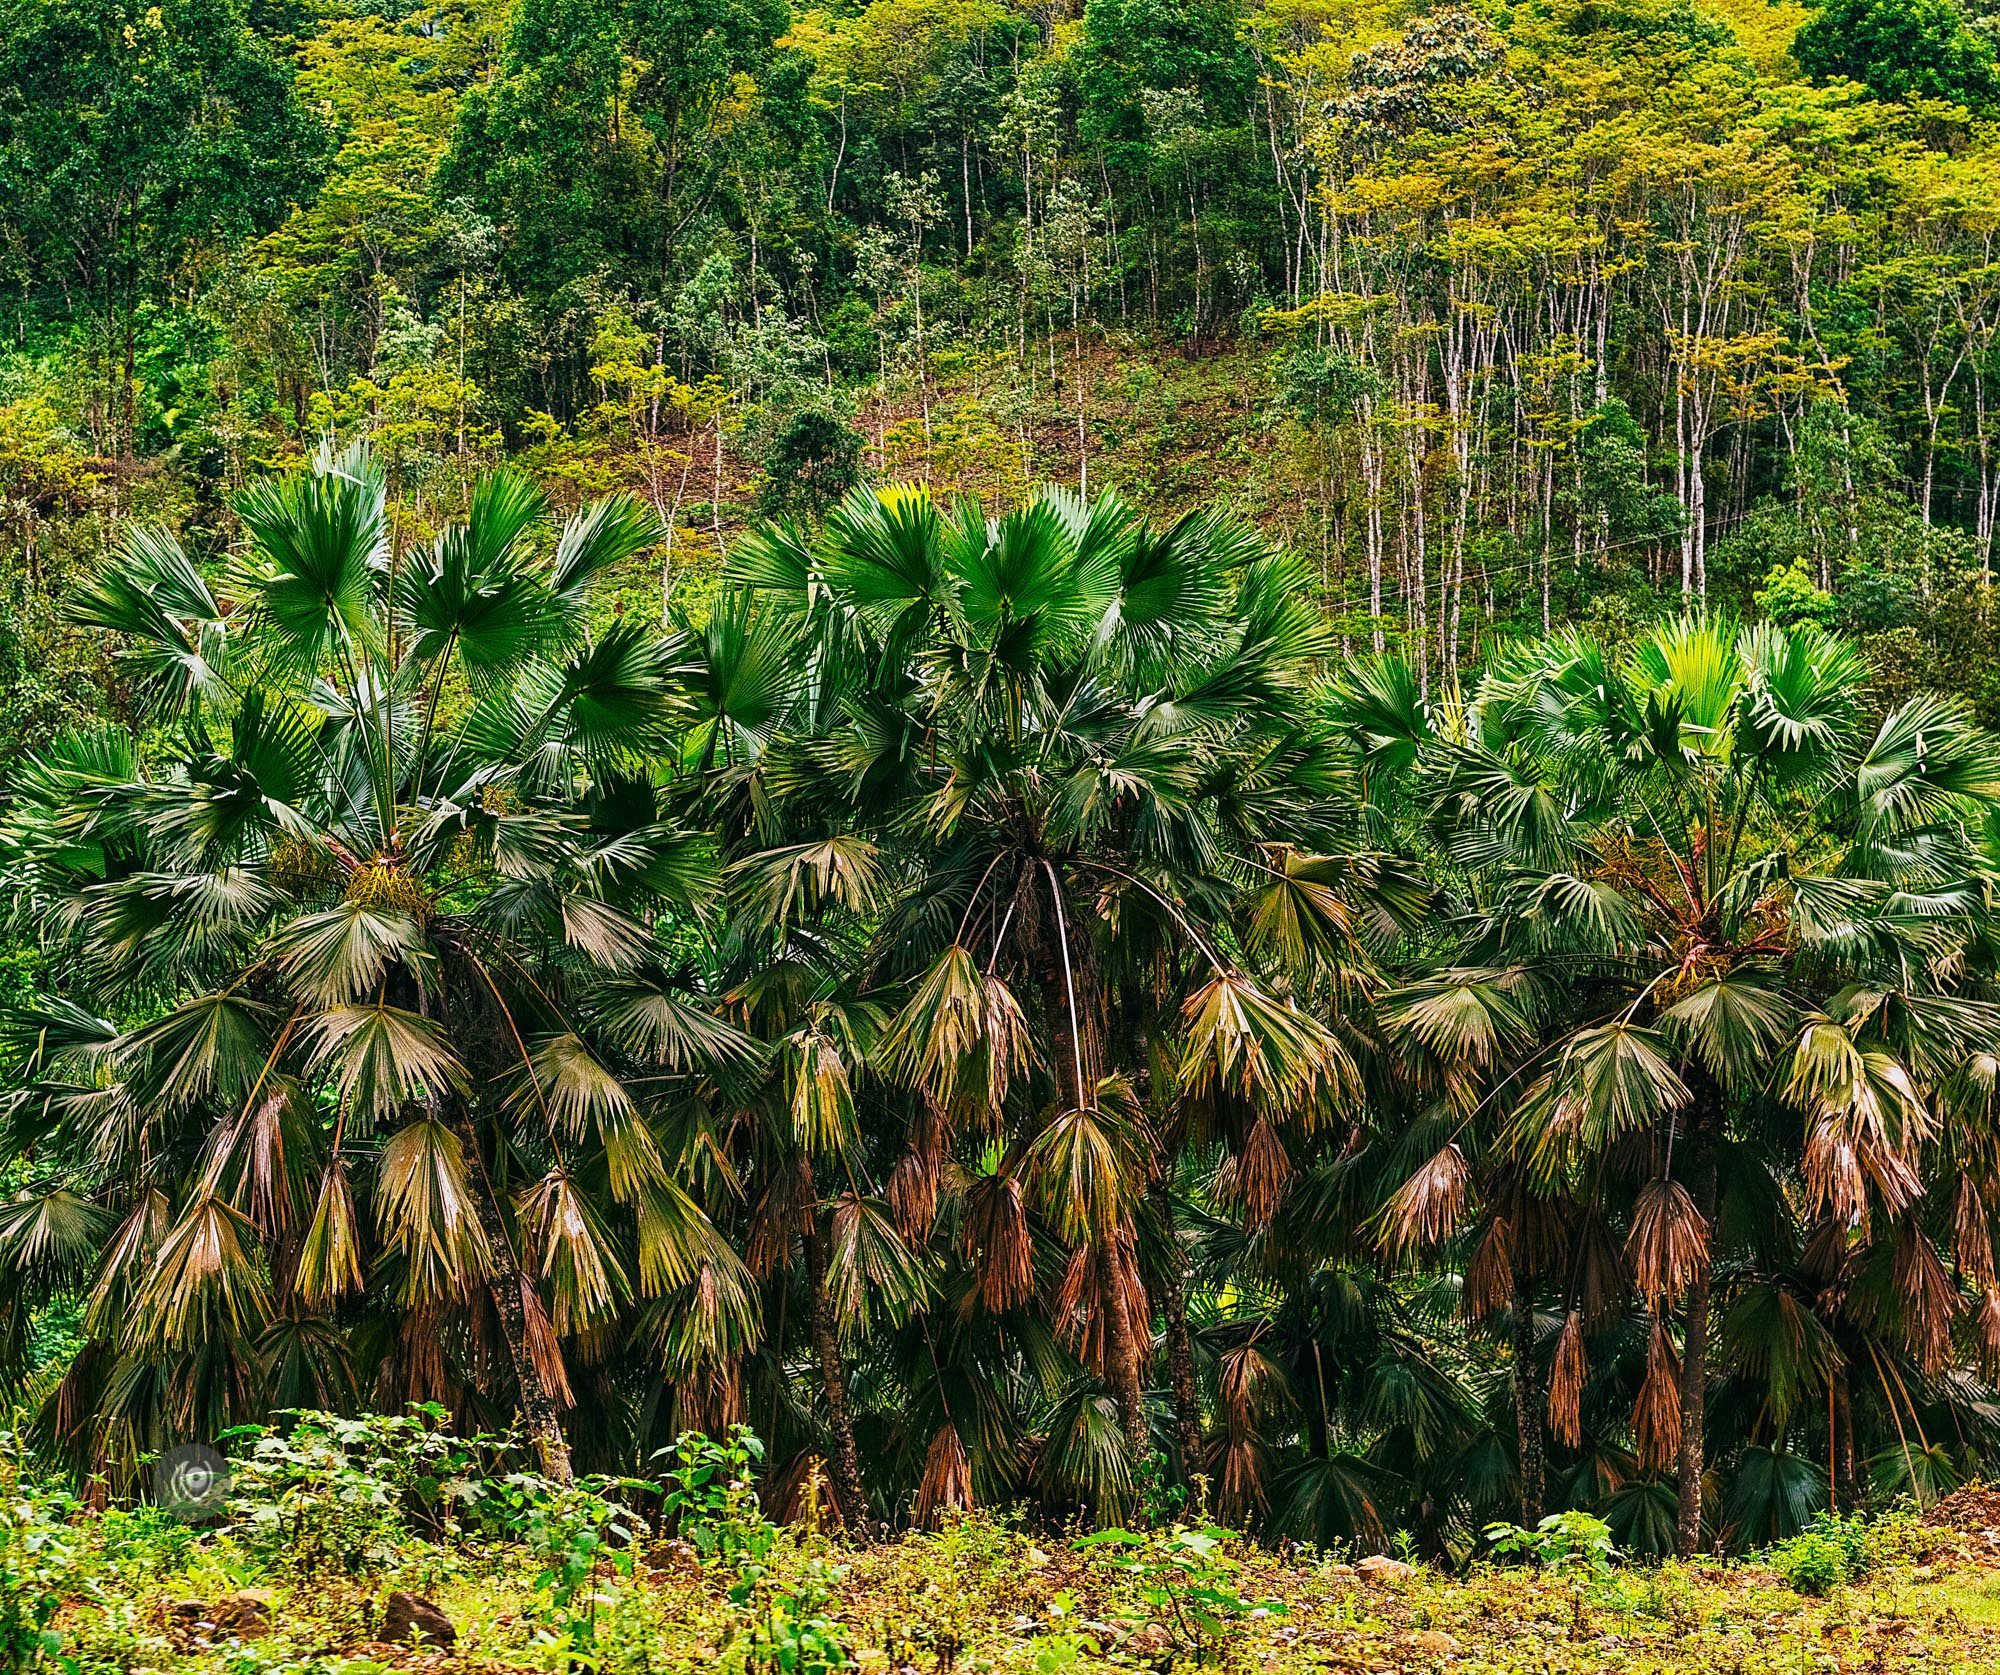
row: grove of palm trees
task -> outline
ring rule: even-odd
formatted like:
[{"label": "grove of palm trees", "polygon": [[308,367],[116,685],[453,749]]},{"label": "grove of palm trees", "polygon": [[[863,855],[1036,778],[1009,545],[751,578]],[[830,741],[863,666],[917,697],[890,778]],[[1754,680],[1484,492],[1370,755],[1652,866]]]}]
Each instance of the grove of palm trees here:
[{"label": "grove of palm trees", "polygon": [[1609,641],[1570,631],[1504,643],[1463,686],[1423,691],[1405,663],[1342,645],[1296,561],[1220,512],[1149,521],[1117,498],[1048,490],[1001,514],[909,484],[853,491],[816,526],[771,522],[738,544],[711,600],[666,622],[606,608],[592,582],[661,537],[650,510],[614,494],[560,521],[527,478],[496,471],[429,540],[404,541],[365,447],[248,486],[226,562],[198,563],[166,529],[134,524],[66,608],[115,650],[128,719],[77,725],[15,763],[3,819],[7,873],[47,963],[4,1018],[4,1368],[33,1470],[99,1509],[146,1497],[161,1453],[326,1415],[406,1414],[516,1456],[543,1483],[655,1477],[683,1433],[761,1439],[742,1475],[771,1515],[862,1536],[1006,1512],[1032,1528],[1163,1527],[1195,1511],[1266,1543],[1471,1559],[1487,1526],[1585,1512],[1628,1554],[1746,1552],[1903,1499],[1925,1506],[1992,1468],[2000,1442],[2000,1107],[2000,742],[1951,697],[1883,701],[1868,663],[1835,632],[1687,612]]}]

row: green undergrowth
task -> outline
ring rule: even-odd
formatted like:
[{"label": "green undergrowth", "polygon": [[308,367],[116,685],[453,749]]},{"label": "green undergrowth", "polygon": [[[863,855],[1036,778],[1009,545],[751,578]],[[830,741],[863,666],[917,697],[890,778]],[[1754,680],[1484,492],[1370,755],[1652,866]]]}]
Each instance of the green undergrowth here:
[{"label": "green undergrowth", "polygon": [[[492,1439],[449,1439],[421,1415],[402,1420],[302,1418],[288,1434],[234,1438],[229,1495],[192,1518],[152,1507],[91,1510],[10,1457],[0,1489],[0,1668],[85,1675],[134,1669],[220,1675],[387,1675],[387,1671],[717,1672],[721,1675],[1088,1670],[1601,1671],[1784,1675],[1837,1670],[1981,1675],[2000,1666],[2000,1580],[1983,1533],[1930,1527],[1912,1515],[1832,1519],[1743,1563],[1626,1564],[1597,1519],[1564,1513],[1531,1530],[1496,1525],[1476,1558],[1454,1571],[1346,1554],[1271,1550],[1195,1520],[1142,1529],[1048,1530],[985,1511],[948,1514],[936,1527],[865,1541],[830,1527],[810,1487],[798,1525],[772,1524],[754,1492],[762,1455],[754,1437],[684,1438],[642,1477],[564,1486],[512,1469]],[[450,1622],[450,1645],[416,1630],[398,1644],[384,1638],[395,1594],[417,1594]]]}]

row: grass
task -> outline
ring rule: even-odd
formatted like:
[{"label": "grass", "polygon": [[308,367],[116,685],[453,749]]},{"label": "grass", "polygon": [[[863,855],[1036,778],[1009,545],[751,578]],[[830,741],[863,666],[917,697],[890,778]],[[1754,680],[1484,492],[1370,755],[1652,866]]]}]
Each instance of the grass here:
[{"label": "grass", "polygon": [[[1421,1566],[1371,1578],[1338,1557],[1267,1553],[1232,1538],[1158,1533],[1097,1547],[976,1514],[887,1542],[855,1546],[802,1530],[770,1531],[759,1555],[703,1555],[690,1542],[617,1532],[574,1573],[520,1539],[403,1537],[375,1547],[350,1570],[242,1528],[192,1529],[143,1513],[76,1520],[72,1572],[52,1623],[62,1645],[48,1665],[74,1675],[113,1670],[381,1675],[390,1670],[802,1671],[1059,1672],[1119,1669],[1536,1672],[1622,1671],[1629,1675],[1801,1675],[1822,1670],[1984,1675],[2000,1667],[2000,1576],[1949,1532],[1926,1532],[1913,1522],[1866,1578],[1808,1599],[1758,1563],[1615,1567],[1603,1575],[1483,1566],[1454,1577]],[[452,1649],[380,1640],[386,1596],[400,1588],[434,1600],[457,1629]],[[245,1591],[268,1608],[269,1631],[241,1634],[213,1625]]]}]

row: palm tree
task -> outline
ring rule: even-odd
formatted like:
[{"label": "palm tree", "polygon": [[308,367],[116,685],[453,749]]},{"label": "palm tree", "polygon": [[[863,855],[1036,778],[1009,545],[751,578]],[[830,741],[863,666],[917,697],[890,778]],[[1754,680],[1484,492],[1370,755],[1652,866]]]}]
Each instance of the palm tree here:
[{"label": "palm tree", "polygon": [[[909,1240],[949,1223],[979,1268],[978,1306],[1004,1314],[1036,1294],[1035,1240],[1052,1235],[1066,1252],[1051,1301],[1068,1344],[1115,1396],[1127,1477],[1154,1452],[1148,1404],[1155,1297],[1173,1296],[1182,1261],[1161,1182],[1165,1157],[1185,1134],[1220,1140],[1230,1200],[1259,1224],[1276,1212],[1302,1147],[1359,1087],[1349,1043],[1297,999],[1351,995],[1387,898],[1366,860],[1325,858],[1354,834],[1345,759],[1306,699],[1332,641],[1297,567],[1221,516],[1196,516],[1156,530],[1108,495],[1089,505],[1054,491],[995,521],[970,501],[943,508],[920,489],[850,496],[814,540],[781,525],[741,544],[732,563],[745,597],[718,610],[731,625],[699,741],[742,903],[795,933],[833,910],[871,921],[864,978],[892,1010],[865,1059],[881,1110],[896,1113],[875,1155],[846,1147],[856,1195],[883,1190]],[[1183,1456],[1200,1433],[1184,1342],[1168,1346]],[[1169,1338],[1188,1330],[1180,1305],[1168,1312]]]},{"label": "palm tree", "polygon": [[[1465,1121],[1490,1125],[1494,1150],[1546,1190],[1578,1196],[1592,1219],[1620,1218],[1629,1279],[1661,1323],[1678,1310],[1681,1343],[1655,1330],[1634,1422],[1643,1455],[1670,1441],[1678,1491],[1677,1546],[1691,1553],[1702,1541],[1711,1325],[1725,1199],[1795,1195],[1838,1245],[1896,1251],[1899,1309],[1923,1327],[1939,1365],[1959,1303],[1921,1220],[1927,1155],[1940,1131],[1940,1102],[2000,1046],[2000,1009],[1967,991],[1968,962],[1985,934],[1988,873],[1977,840],[2000,787],[2000,750],[1956,702],[1925,696],[1865,725],[1866,668],[1850,646],[1828,634],[1688,619],[1659,626],[1618,656],[1583,636],[1559,635],[1499,656],[1462,712],[1430,716],[1414,705],[1376,704],[1353,722],[1384,767],[1412,760],[1443,864],[1465,879],[1453,964],[1487,971],[1526,970],[1549,999],[1528,1049],[1514,1056]],[[1432,1013],[1444,1056],[1472,1061],[1498,1034],[1492,1007],[1464,1004]],[[1574,1300],[1554,1368],[1551,1411],[1569,1431],[1588,1363]]]},{"label": "palm tree", "polygon": [[361,1365],[380,1362],[374,1399],[488,1404],[509,1390],[547,1471],[566,1476],[571,1344],[606,1345],[636,1300],[705,1297],[718,1356],[755,1338],[755,1296],[739,1260],[680,1184],[661,1135],[666,1102],[757,1049],[671,981],[673,946],[710,882],[700,846],[667,819],[657,765],[680,720],[676,645],[634,621],[591,622],[591,580],[656,539],[657,524],[630,499],[598,501],[552,533],[541,493],[505,472],[475,486],[468,516],[413,552],[394,545],[380,471],[353,448],[241,496],[242,548],[212,581],[163,529],[133,529],[75,603],[76,621],[120,635],[144,724],[65,735],[26,764],[6,828],[13,880],[44,933],[62,991],[6,1023],[17,1087],[5,1142],[38,1183],[0,1231],[4,1254],[32,1279],[89,1269],[88,1347],[57,1396],[58,1423],[93,1465],[260,1413],[292,1391],[329,1406],[352,1401]]}]

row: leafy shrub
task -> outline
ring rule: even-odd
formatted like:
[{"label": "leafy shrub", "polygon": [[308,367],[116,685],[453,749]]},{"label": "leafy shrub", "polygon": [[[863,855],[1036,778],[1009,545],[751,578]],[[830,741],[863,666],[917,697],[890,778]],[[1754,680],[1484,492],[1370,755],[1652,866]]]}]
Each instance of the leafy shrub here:
[{"label": "leafy shrub", "polygon": [[736,1425],[720,1443],[696,1432],[682,1433],[671,1450],[660,1451],[669,1460],[662,1475],[669,1486],[662,1505],[662,1518],[666,1528],[693,1547],[705,1562],[716,1561],[731,1565],[766,1557],[778,1533],[763,1513],[754,1486],[754,1472],[765,1456],[761,1440],[745,1425]]},{"label": "leafy shrub", "polygon": [[24,1675],[61,1654],[62,1637],[50,1626],[75,1558],[76,1545],[69,1521],[77,1506],[70,1496],[31,1480],[23,1467],[16,1437],[0,1432],[0,1667]]},{"label": "leafy shrub", "polygon": [[601,1492],[610,1486],[606,1480],[557,1485],[532,1473],[513,1473],[486,1497],[486,1510],[508,1534],[524,1544],[541,1568],[532,1583],[538,1592],[547,1590],[563,1637],[578,1656],[594,1644],[599,1596],[593,1584],[602,1565],[621,1575],[631,1573],[633,1524],[629,1509]]},{"label": "leafy shrub", "polygon": [[1768,1549],[1767,1560],[1799,1594],[1822,1596],[1839,1583],[1860,1580],[1886,1563],[1919,1560],[1927,1556],[1935,1544],[1935,1535],[1909,1510],[1897,1510],[1872,1518],[1859,1513],[1843,1516],[1822,1511],[1803,1532]]},{"label": "leafy shrub", "polygon": [[494,1439],[460,1440],[439,1428],[446,1410],[431,1404],[406,1414],[345,1418],[317,1411],[297,1411],[291,1431],[282,1434],[253,1427],[230,1433],[228,1440],[253,1439],[247,1451],[232,1463],[230,1501],[239,1534],[251,1548],[306,1577],[330,1565],[352,1576],[384,1568],[415,1529],[437,1536],[456,1533],[458,1510],[479,1500],[478,1451]]},{"label": "leafy shrub", "polygon": [[1203,1663],[1218,1661],[1229,1624],[1253,1612],[1282,1613],[1288,1608],[1279,1600],[1247,1601],[1236,1591],[1236,1578],[1242,1567],[1226,1550],[1235,1535],[1224,1528],[1178,1528],[1148,1536],[1116,1528],[1081,1537],[1074,1545],[1080,1550],[1103,1552],[1112,1568],[1135,1581],[1139,1598],[1183,1653]]},{"label": "leafy shrub", "polygon": [[1514,1524],[1496,1523],[1488,1526],[1485,1533],[1494,1553],[1501,1557],[1530,1558],[1548,1570],[1579,1572],[1599,1577],[1609,1574],[1617,1555],[1609,1524],[1586,1512],[1572,1510],[1548,1515],[1531,1531]]},{"label": "leafy shrub", "polygon": [[1853,1575],[1846,1547],[1832,1536],[1816,1530],[1808,1530],[1774,1547],[1770,1553],[1770,1562],[1794,1591],[1807,1596],[1822,1596]]},{"label": "leafy shrub", "polygon": [[752,1621],[746,1660],[747,1670],[767,1669],[775,1675],[824,1675],[853,1661],[838,1624],[824,1610],[832,1595],[833,1570],[821,1559],[808,1561],[795,1582],[770,1588]]}]

